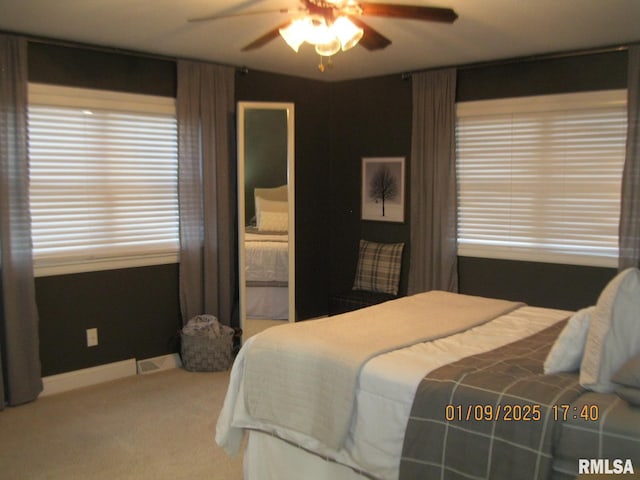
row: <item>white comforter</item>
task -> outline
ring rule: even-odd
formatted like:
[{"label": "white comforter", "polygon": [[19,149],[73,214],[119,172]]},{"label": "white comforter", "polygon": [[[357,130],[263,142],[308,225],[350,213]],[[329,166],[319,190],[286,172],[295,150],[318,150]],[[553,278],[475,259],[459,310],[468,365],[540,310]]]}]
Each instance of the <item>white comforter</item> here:
[{"label": "white comforter", "polygon": [[259,234],[247,232],[245,236],[246,279],[249,283],[254,281],[263,282],[287,282],[289,273],[288,270],[288,236],[285,234]]},{"label": "white comforter", "polygon": [[405,428],[417,386],[422,378],[429,372],[441,366],[467,356],[491,350],[537,332],[567,317],[570,312],[532,307],[523,307],[485,324],[453,336],[429,342],[418,344],[373,358],[362,369],[356,394],[356,406],[344,447],[338,451],[328,449],[314,439],[298,433],[264,424],[250,417],[245,404],[242,379],[245,351],[252,347],[250,338],[239,354],[233,366],[228,393],[217,423],[216,442],[231,454],[238,453],[245,428],[252,428],[274,433],[280,437],[344,464],[363,470],[376,478],[387,479],[397,479]]}]

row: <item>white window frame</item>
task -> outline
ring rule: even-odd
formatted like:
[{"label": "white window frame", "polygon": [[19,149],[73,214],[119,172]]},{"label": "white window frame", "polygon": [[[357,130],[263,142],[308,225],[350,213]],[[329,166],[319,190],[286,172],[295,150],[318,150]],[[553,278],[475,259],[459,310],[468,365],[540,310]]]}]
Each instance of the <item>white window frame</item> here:
[{"label": "white window frame", "polygon": [[[98,253],[90,246],[80,251],[49,251],[37,248],[36,233],[32,232],[34,240],[34,276],[44,276],[155,265],[175,263],[179,262],[179,255],[177,195],[177,126],[176,124],[175,155],[175,175],[169,174],[175,177],[175,187],[171,186],[175,193],[174,205],[166,209],[170,225],[169,230],[175,230],[175,238],[161,242],[157,246],[135,245],[102,248]],[[175,98],[60,86],[29,83],[29,105],[77,108],[83,109],[87,115],[103,110],[132,114],[158,115],[162,117],[176,117]],[[37,194],[32,191],[38,187],[31,187],[30,192],[30,205]],[[45,204],[42,200],[46,196],[40,196],[40,205]],[[32,210],[32,225],[34,215]],[[31,230],[37,230],[34,225]]]},{"label": "white window frame", "polygon": [[[504,173],[504,165],[514,161],[516,151],[512,149],[512,158],[506,158],[498,144],[495,151],[475,152],[471,141],[465,146],[460,144],[460,122],[467,118],[484,119],[505,118],[512,114],[516,116],[523,113],[554,116],[556,112],[575,112],[587,109],[613,109],[626,112],[627,95],[627,90],[609,90],[611,91],[586,92],[466,102],[457,103],[457,127],[456,140],[458,144],[457,161],[459,194],[458,219],[458,255],[463,256],[565,264],[616,267],[618,259],[617,228],[615,232],[616,246],[585,248],[587,241],[573,246],[564,243],[567,237],[543,245],[525,242],[515,232],[513,241],[505,231],[516,231],[520,226],[516,217],[521,214],[516,194],[490,193],[496,197],[488,201],[473,221],[470,216],[478,190],[472,193],[465,192],[465,179],[464,168],[471,175],[487,175],[487,190],[492,191],[491,181]],[[617,132],[614,140],[615,162],[611,161],[612,169],[618,169],[621,180],[624,161],[624,141],[626,137],[626,113],[622,139]],[[504,220],[494,220],[501,224],[492,231],[488,226],[490,221],[482,218],[488,212]],[[487,154],[496,160],[492,166],[500,173],[490,174],[491,160],[486,159],[487,173],[479,172]],[[619,217],[620,184],[617,185],[617,206],[611,210],[617,224]],[[504,213],[496,213],[496,198],[503,198],[502,205],[509,205]],[[547,228],[543,213],[539,228]],[[623,130],[616,123],[615,132]],[[495,186],[496,191],[501,192],[501,186]],[[495,231],[501,232],[491,238]],[[572,160],[563,160],[567,165]],[[545,188],[541,183],[540,192]],[[609,199],[608,204],[616,201]],[[553,215],[550,211],[546,216]]]}]

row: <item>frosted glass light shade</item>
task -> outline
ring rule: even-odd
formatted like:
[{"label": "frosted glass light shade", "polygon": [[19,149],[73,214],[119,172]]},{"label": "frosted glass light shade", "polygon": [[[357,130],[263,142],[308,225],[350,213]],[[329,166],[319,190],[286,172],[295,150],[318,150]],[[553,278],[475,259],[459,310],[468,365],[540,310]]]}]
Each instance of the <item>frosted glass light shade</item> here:
[{"label": "frosted glass light shade", "polygon": [[330,28],[339,40],[343,51],[348,50],[356,45],[362,37],[364,33],[363,29],[357,26],[345,16],[342,16],[337,18]]},{"label": "frosted glass light shade", "polygon": [[305,41],[308,29],[311,29],[311,21],[307,18],[301,18],[292,21],[289,25],[283,28],[279,29],[279,33],[288,45],[297,53],[301,44]]},{"label": "frosted glass light shade", "polygon": [[324,18],[319,16],[310,17],[310,19],[307,28],[305,41],[313,45],[326,44],[332,41],[336,37],[328,27]]},{"label": "frosted glass light shade", "polygon": [[331,56],[340,51],[341,44],[337,37],[334,37],[333,40],[323,44],[318,44],[315,46],[315,50],[319,55],[324,56]]}]

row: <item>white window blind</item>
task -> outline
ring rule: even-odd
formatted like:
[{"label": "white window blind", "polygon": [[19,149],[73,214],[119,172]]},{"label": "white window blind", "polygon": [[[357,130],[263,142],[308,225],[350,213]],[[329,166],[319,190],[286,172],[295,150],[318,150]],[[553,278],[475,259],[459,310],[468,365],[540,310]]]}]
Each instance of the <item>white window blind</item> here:
[{"label": "white window blind", "polygon": [[28,126],[30,167],[30,201],[35,275],[46,275],[177,262],[178,254],[177,154],[177,131],[174,99],[170,98],[32,84],[29,88]]},{"label": "white window blind", "polygon": [[457,110],[457,172],[459,185],[458,226],[458,255],[558,263],[607,266],[617,266],[621,179],[625,153],[626,129],[626,91],[620,90],[460,103]]}]

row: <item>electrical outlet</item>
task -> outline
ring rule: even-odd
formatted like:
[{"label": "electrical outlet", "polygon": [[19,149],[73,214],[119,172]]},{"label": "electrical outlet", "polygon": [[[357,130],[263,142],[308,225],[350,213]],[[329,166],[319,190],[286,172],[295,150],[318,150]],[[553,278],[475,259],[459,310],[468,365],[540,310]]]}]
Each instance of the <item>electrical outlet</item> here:
[{"label": "electrical outlet", "polygon": [[91,328],[86,330],[87,347],[97,346],[98,344],[98,329],[96,328]]}]

